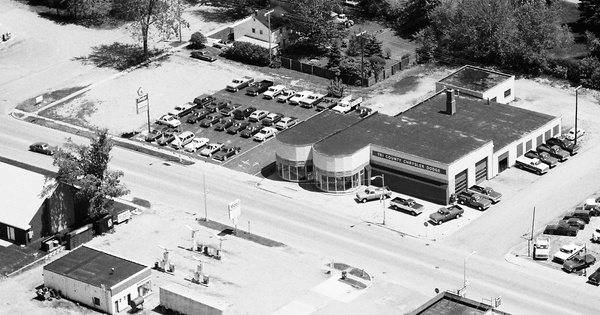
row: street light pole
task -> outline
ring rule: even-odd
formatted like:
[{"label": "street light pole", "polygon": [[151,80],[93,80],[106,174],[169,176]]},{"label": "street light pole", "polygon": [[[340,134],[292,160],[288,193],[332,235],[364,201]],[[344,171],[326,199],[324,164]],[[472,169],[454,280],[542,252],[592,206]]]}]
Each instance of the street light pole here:
[{"label": "street light pole", "polygon": [[208,192],[206,186],[205,178],[205,174],[203,172],[203,180],[204,198],[205,214],[204,221],[208,222],[207,217],[207,194]]},{"label": "street light pole", "polygon": [[[467,260],[471,255],[476,254],[476,251],[472,251],[464,260],[463,278],[463,293],[466,289],[467,285],[467,283],[466,266]],[[466,294],[465,295],[466,297]]]},{"label": "street light pole", "polygon": [[270,64],[272,61],[272,46],[271,48],[272,35],[270,19],[270,14],[275,11],[273,10],[271,10],[267,12],[263,15],[268,17],[269,38],[269,56]]},{"label": "street light pole", "polygon": [[385,198],[384,194],[385,186],[384,178],[384,174],[380,175],[379,175],[371,177],[370,179],[373,180],[377,178],[381,178],[382,180],[382,192],[380,196],[380,202],[382,203],[383,211],[383,225],[387,224],[386,223]]},{"label": "street light pole", "polygon": [[576,95],[576,99],[575,118],[575,132],[574,145],[573,147],[574,149],[577,144],[578,132],[577,126],[578,110],[578,90],[583,87],[581,85],[575,88]]}]

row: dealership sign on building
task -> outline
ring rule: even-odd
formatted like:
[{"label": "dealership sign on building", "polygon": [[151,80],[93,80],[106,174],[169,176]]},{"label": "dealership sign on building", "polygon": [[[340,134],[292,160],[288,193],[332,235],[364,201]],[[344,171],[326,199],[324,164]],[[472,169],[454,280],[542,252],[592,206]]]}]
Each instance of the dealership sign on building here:
[{"label": "dealership sign on building", "polygon": [[446,170],[438,167],[429,165],[419,162],[414,161],[407,159],[384,153],[377,151],[373,151],[373,156],[389,160],[394,162],[399,163],[417,168],[422,169],[439,174],[446,175]]}]

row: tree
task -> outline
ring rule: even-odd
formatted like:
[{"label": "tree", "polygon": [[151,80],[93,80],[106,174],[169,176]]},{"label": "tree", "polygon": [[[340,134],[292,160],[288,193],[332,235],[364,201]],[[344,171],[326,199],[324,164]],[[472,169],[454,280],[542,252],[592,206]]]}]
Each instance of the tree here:
[{"label": "tree", "polygon": [[339,71],[339,66],[342,59],[342,54],[340,49],[339,46],[335,45],[330,51],[328,55],[329,60],[328,61],[327,68],[333,71]]},{"label": "tree", "polygon": [[69,138],[62,148],[55,153],[53,164],[59,168],[58,172],[57,181],[79,188],[75,196],[79,200],[90,204],[87,210],[86,216],[93,219],[101,216],[107,214],[113,203],[113,198],[119,197],[128,194],[129,191],[121,181],[124,172],[109,170],[108,165],[110,158],[110,152],[113,146],[113,142],[109,138],[107,129],[96,130],[95,137],[90,140],[90,146],[76,144]]},{"label": "tree", "polygon": [[372,36],[366,36],[367,38],[365,39],[364,46],[364,55],[367,56],[383,56],[382,46],[382,42],[378,40],[377,39],[375,35],[370,35]]},{"label": "tree", "polygon": [[580,12],[580,22],[587,25],[589,29],[593,31],[596,35],[600,36],[600,1],[596,0],[580,0],[579,3],[578,8]]},{"label": "tree", "polygon": [[179,0],[175,2],[168,0],[122,0],[120,6],[125,12],[120,13],[132,20],[129,30],[135,38],[142,41],[144,54],[147,59],[148,55],[148,41],[154,31],[163,39],[169,39],[172,35],[176,35],[177,31],[180,27],[189,25],[186,21],[181,18],[182,8]]},{"label": "tree", "polygon": [[289,16],[290,20],[290,28],[294,31],[292,34],[294,38],[300,46],[307,46],[319,49],[331,45],[335,39],[339,38],[342,31],[333,22],[330,17],[330,12],[336,9],[337,5],[334,1],[326,0],[295,0],[293,4],[293,10],[294,14]]},{"label": "tree", "polygon": [[194,47],[199,48],[203,48],[205,45],[207,41],[206,37],[200,32],[196,32],[192,34],[191,37],[190,41]]},{"label": "tree", "polygon": [[408,0],[401,2],[398,9],[393,10],[393,16],[391,16],[397,31],[402,34],[415,34],[430,24],[429,14],[440,4],[441,0]]},{"label": "tree", "polygon": [[346,87],[340,78],[336,78],[332,80],[331,80],[327,88],[328,94],[328,95],[339,98],[343,97],[344,93],[345,93]]},{"label": "tree", "polygon": [[369,57],[369,59],[368,59],[372,73],[369,74],[374,74],[376,79],[378,80],[380,79],[380,75],[385,67],[386,63],[385,59],[380,56],[374,56],[376,55]]}]

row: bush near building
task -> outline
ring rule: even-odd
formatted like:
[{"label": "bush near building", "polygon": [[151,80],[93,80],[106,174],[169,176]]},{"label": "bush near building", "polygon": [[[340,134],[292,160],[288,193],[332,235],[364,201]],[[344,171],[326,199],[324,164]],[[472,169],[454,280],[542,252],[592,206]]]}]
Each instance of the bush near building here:
[{"label": "bush near building", "polygon": [[222,53],[222,56],[229,59],[252,65],[261,66],[268,66],[270,62],[269,59],[269,49],[254,44],[243,42],[234,42],[233,47],[228,49]]}]

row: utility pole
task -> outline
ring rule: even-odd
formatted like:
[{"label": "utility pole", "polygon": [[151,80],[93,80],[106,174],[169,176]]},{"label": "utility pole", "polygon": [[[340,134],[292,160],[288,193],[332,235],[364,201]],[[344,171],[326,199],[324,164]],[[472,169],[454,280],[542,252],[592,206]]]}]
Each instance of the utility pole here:
[{"label": "utility pole", "polygon": [[208,191],[206,187],[205,177],[205,173],[203,173],[203,179],[204,197],[205,215],[204,221],[208,222],[207,215],[207,195]]},{"label": "utility pole", "polygon": [[531,253],[530,246],[533,240],[534,227],[535,219],[535,212],[536,208],[534,206],[533,210],[532,227],[530,239],[528,243],[528,258],[530,255],[530,251]]},{"label": "utility pole", "polygon": [[268,17],[269,38],[269,55],[270,65],[272,61],[272,49],[271,45],[272,37],[271,27],[270,18],[270,14],[274,12],[274,10],[271,10],[267,12],[263,15]]},{"label": "utility pole", "polygon": [[577,145],[578,131],[577,127],[578,115],[578,90],[583,87],[581,85],[575,88],[576,95],[575,120],[575,130],[574,147]]},{"label": "utility pole", "polygon": [[361,41],[360,39],[361,45],[361,70],[360,79],[361,87],[363,86],[364,68],[364,36],[366,33],[366,31],[362,31],[357,34],[356,37],[359,37],[360,35]]}]

